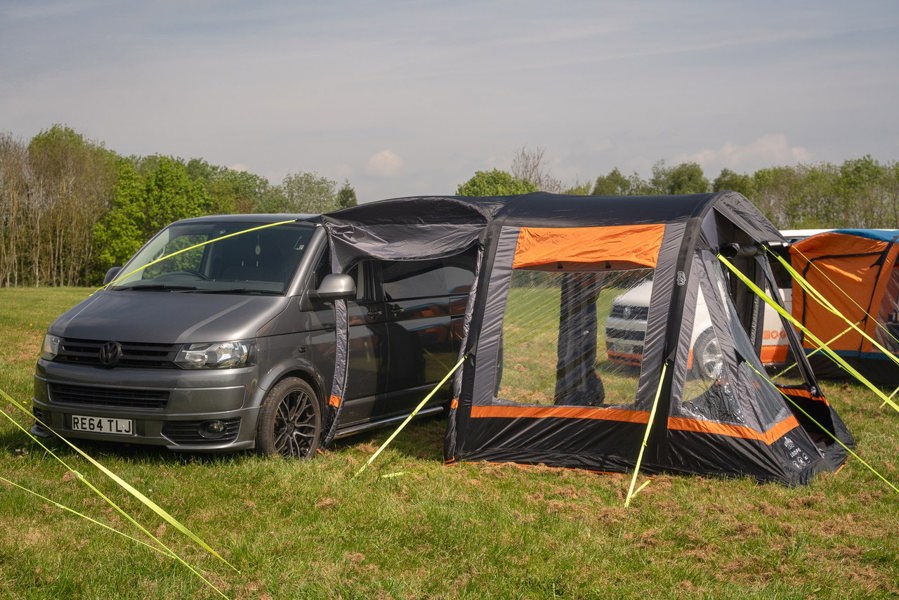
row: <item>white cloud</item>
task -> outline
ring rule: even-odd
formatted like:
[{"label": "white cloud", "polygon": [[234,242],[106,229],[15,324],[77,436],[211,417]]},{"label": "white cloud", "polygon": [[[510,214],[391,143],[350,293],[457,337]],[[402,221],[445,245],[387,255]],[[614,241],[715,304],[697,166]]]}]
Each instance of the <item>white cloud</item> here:
[{"label": "white cloud", "polygon": [[403,159],[391,150],[385,149],[373,155],[368,159],[365,170],[369,174],[374,176],[387,178],[397,176],[404,165]]},{"label": "white cloud", "polygon": [[707,171],[717,167],[724,167],[735,170],[748,170],[760,168],[765,166],[801,163],[811,161],[812,153],[804,147],[790,145],[786,135],[781,133],[772,133],[763,136],[745,145],[741,145],[731,142],[727,142],[719,149],[705,148],[691,154],[681,155],[675,158],[675,163],[686,162],[695,162],[699,164]]}]

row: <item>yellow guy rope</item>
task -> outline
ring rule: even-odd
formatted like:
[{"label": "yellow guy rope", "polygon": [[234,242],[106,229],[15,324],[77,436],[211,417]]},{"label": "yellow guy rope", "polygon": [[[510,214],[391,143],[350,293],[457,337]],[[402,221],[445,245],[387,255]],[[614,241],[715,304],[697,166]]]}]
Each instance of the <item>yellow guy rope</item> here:
[{"label": "yellow guy rope", "polygon": [[[876,327],[892,339],[899,342],[899,340],[879,321],[874,317],[868,313],[866,309],[844,290],[814,261],[805,256],[797,247],[792,249],[800,256],[836,289],[842,293],[846,298],[862,311],[865,316],[874,321]],[[779,255],[766,248],[767,251],[778,259],[778,260],[791,274],[795,271],[794,278],[800,281],[800,285],[804,281],[811,289],[812,295],[822,295],[799,273],[792,267],[791,263]]]},{"label": "yellow guy rope", "polygon": [[127,534],[89,516],[64,505],[38,493],[12,481],[4,477],[0,476],[0,481],[38,498],[62,510],[73,514],[90,522],[136,543],[143,545],[152,550],[160,554],[169,558],[175,558],[173,555],[169,554],[168,549],[163,549]]},{"label": "yellow guy rope", "polygon": [[635,487],[645,449],[648,443],[648,439],[655,417],[667,368],[667,360],[663,365],[660,376],[659,383],[649,417],[645,433],[640,448],[637,461],[634,470],[625,504],[625,508],[629,507],[632,498],[648,484],[649,480],[643,484],[635,492]]},{"label": "yellow guy rope", "polygon": [[723,256],[718,253],[717,258],[735,274],[745,285],[798,329],[804,332],[809,339],[819,346],[826,355],[868,388],[895,410],[899,413],[899,406],[881,390],[850,365],[841,357],[803,325],[799,321],[776,302]]},{"label": "yellow guy rope", "polygon": [[[848,327],[826,342],[826,345],[829,346],[851,330],[851,327]],[[795,362],[784,368],[773,377],[773,379],[778,379],[799,364]],[[819,347],[806,355],[810,357],[822,351],[823,350]]]},{"label": "yellow guy rope", "polygon": [[[240,572],[202,540],[163,509],[118,476],[38,419],[35,419],[41,426],[55,435],[106,475],[161,517],[235,571]],[[180,562],[198,577],[222,596],[227,597],[193,567],[185,561],[120,507],[116,503],[97,488],[83,475],[68,464],[8,414],[0,409],[0,413],[4,416],[68,470],[72,472],[80,481],[100,497],[120,514],[163,548],[172,557]],[[30,414],[22,405],[0,388],[0,395],[16,408],[26,414]]]},{"label": "yellow guy rope", "polygon": [[381,453],[428,402],[452,375],[463,363],[468,355],[464,355],[458,361],[448,372],[443,378],[406,418],[399,426],[356,473],[354,478],[359,476],[363,472],[372,464]]},{"label": "yellow guy rope", "polygon": [[[91,483],[79,472],[71,467],[30,432],[4,411],[0,410],[3,415],[67,469],[76,475],[78,479],[162,548],[158,548],[117,530],[90,517],[49,499],[3,477],[0,480],[19,489],[34,495],[60,508],[172,558],[176,559],[221,596],[228,597],[201,574]],[[167,512],[139,491],[38,419],[34,419],[43,427],[54,434],[113,481],[178,530],[210,553],[236,572],[241,572],[206,543]],[[177,255],[218,241],[264,229],[296,222],[296,218],[246,229],[193,245],[161,257],[131,272],[119,276],[99,289],[104,289],[112,284]],[[16,408],[26,414],[31,415],[29,411],[0,388],[0,395]]]}]

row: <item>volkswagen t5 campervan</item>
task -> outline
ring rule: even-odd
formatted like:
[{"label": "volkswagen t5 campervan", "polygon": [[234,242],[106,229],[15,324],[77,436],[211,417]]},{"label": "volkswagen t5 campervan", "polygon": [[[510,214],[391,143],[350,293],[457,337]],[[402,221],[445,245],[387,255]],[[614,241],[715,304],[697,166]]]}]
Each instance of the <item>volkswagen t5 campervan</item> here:
[{"label": "volkswagen t5 campervan", "polygon": [[[60,316],[48,329],[36,368],[33,405],[37,431],[45,434],[41,422],[65,437],[165,446],[176,451],[224,451],[254,448],[266,453],[302,457],[314,453],[321,441],[324,407],[334,369],[334,297],[347,298],[350,321],[348,390],[338,429],[338,437],[403,419],[456,360],[466,299],[474,277],[475,249],[454,257],[414,262],[363,261],[344,274],[330,274],[327,236],[314,217],[298,215],[233,215],[196,218],[172,223],[149,241],[123,268],[106,275],[111,284]],[[423,414],[439,412],[449,393],[424,409]]]}]

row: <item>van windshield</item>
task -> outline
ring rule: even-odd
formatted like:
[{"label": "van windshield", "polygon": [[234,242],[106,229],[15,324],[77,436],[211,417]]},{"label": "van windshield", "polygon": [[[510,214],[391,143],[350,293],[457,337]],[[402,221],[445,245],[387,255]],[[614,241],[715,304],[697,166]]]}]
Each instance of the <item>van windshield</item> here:
[{"label": "van windshield", "polygon": [[293,223],[260,229],[260,222],[198,222],[171,225],[155,236],[123,267],[121,274],[109,288],[116,290],[175,291],[199,293],[281,294],[286,291],[314,232],[314,225]]}]

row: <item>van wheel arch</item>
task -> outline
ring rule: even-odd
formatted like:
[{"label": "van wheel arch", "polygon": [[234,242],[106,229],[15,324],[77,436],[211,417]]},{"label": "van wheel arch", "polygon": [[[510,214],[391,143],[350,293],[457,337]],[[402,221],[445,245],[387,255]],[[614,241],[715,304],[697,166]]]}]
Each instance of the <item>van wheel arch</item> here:
[{"label": "van wheel arch", "polygon": [[319,448],[323,434],[324,418],[324,406],[314,384],[303,377],[288,375],[281,379],[267,391],[262,401],[258,418],[255,445],[258,452],[272,456],[278,455],[288,458],[307,458],[313,456]]}]

